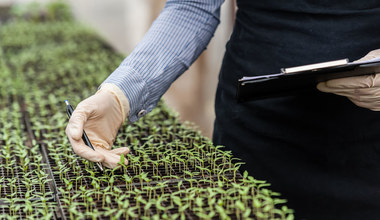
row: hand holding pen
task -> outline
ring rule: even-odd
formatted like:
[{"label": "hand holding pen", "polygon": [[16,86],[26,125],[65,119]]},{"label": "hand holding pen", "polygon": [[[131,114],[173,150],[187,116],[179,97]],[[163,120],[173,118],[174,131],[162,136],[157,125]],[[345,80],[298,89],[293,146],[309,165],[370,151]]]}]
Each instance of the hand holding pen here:
[{"label": "hand holding pen", "polygon": [[[66,133],[74,151],[78,155],[86,159],[94,162],[98,162],[109,168],[113,168],[117,167],[120,160],[120,155],[123,154],[125,155],[129,153],[129,149],[126,147],[122,147],[111,150],[115,138],[120,127],[123,123],[125,118],[122,114],[123,110],[121,109],[120,104],[113,94],[104,89],[98,91],[96,94],[80,102],[72,114],[66,129]],[[85,142],[82,138],[84,129],[95,150],[85,145]],[[128,162],[126,159],[125,161],[126,165]]]},{"label": "hand holding pen", "polygon": [[[85,131],[83,130],[82,136],[82,140],[83,140],[85,144],[93,150],[95,151],[95,149],[91,143]],[[65,100],[66,106],[67,116],[68,114],[69,119],[70,119],[73,112],[74,112],[74,108],[72,107],[68,101],[69,100]],[[97,165],[101,171],[103,171],[103,167],[100,162],[96,162]]]}]

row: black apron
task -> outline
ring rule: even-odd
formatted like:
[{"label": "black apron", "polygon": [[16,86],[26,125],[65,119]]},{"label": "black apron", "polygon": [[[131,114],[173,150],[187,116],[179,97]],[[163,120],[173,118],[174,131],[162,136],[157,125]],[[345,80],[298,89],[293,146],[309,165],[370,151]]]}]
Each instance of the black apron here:
[{"label": "black apron", "polygon": [[216,144],[225,145],[238,157],[243,159],[250,174],[256,178],[267,180],[272,184],[271,189],[281,192],[283,198],[288,199],[288,206],[294,209],[296,219],[380,219],[380,113],[356,106],[345,97],[320,92],[314,88],[297,95],[240,103],[235,100],[237,80],[243,76],[276,73],[283,67],[288,67],[345,58],[355,60],[365,55],[368,51],[380,48],[380,0],[317,1],[237,0],[238,8],[234,30],[227,45],[219,80],[215,106],[216,116],[213,140]]}]

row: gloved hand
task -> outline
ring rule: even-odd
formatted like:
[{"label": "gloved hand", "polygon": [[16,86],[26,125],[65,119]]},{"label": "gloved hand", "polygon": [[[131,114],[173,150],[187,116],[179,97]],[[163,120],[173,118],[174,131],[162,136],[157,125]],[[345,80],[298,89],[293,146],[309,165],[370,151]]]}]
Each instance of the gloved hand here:
[{"label": "gloved hand", "polygon": [[[119,128],[123,124],[129,113],[129,103],[127,99],[120,89],[120,88],[112,84],[103,84],[96,94],[80,102],[73,113],[66,128],[66,133],[74,151],[78,155],[88,160],[95,162],[100,162],[105,166],[109,168],[115,168],[120,160],[120,155],[129,153],[129,149],[127,147],[123,147],[112,150],[111,149]],[[82,137],[83,129],[85,130],[91,142],[95,149],[95,151],[90,148],[83,142]],[[128,160],[125,160],[127,165]]]},{"label": "gloved hand", "polygon": [[[318,89],[323,92],[332,93],[339,95],[348,97],[353,103],[360,107],[367,108],[374,111],[380,111],[380,78],[379,73],[371,75],[351,77],[329,80],[328,81],[319,83],[317,86]],[[354,62],[366,61],[377,58],[380,58],[380,49],[369,52],[366,56]]]}]

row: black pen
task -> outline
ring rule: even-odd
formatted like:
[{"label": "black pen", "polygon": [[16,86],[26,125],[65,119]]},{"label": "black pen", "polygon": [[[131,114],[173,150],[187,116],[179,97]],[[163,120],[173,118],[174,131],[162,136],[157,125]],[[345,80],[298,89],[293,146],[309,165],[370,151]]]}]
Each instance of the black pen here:
[{"label": "black pen", "polygon": [[[95,151],[95,149],[92,145],[87,135],[83,129],[82,141],[83,140],[85,144],[91,148],[91,149]],[[74,109],[70,104],[68,101],[69,100],[65,100],[66,105],[67,109],[66,107],[67,114],[69,118],[69,120],[71,116],[74,110]],[[96,163],[100,170],[103,171],[103,168],[100,162],[98,162]]]}]

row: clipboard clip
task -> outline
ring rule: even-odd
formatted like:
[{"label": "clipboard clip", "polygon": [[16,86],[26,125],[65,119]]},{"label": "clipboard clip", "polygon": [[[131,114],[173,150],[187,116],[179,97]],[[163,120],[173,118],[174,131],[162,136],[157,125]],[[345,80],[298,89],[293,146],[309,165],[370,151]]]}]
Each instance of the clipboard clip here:
[{"label": "clipboard clip", "polygon": [[307,71],[317,71],[317,70],[329,68],[342,66],[347,64],[349,63],[349,59],[345,58],[347,59],[343,59],[325,62],[312,64],[305,65],[293,67],[285,68],[281,68],[281,72],[285,74],[295,73]]},{"label": "clipboard clip", "polygon": [[347,59],[343,59],[325,62],[318,63],[299,66],[286,68],[280,68],[281,72],[276,74],[272,74],[256,76],[247,77],[243,77],[238,81],[241,82],[242,87],[249,83],[254,82],[256,82],[254,83],[266,81],[280,76],[289,74],[305,72],[310,71],[319,71],[319,70],[331,68],[336,67],[347,65],[349,63],[349,59],[345,58]]}]

